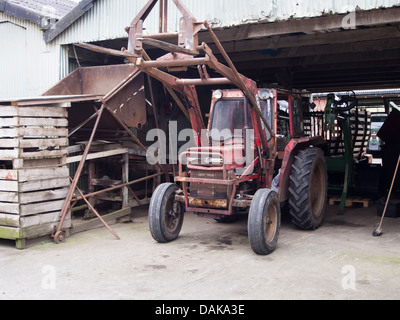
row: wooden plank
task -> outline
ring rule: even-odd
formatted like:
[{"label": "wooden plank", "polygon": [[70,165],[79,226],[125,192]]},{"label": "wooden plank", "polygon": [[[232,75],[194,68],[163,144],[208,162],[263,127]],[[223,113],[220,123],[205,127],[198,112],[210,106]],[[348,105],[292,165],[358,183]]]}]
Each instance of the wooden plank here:
[{"label": "wooden plank", "polygon": [[21,228],[16,228],[10,227],[0,226],[0,238],[3,239],[11,239],[9,240],[21,239],[22,237],[22,232]]},{"label": "wooden plank", "polygon": [[49,118],[51,117],[43,118],[26,118],[20,117],[18,123],[15,125],[26,126],[48,126],[63,127],[67,127],[68,125],[68,120],[65,118]]},{"label": "wooden plank", "polygon": [[68,153],[68,151],[65,147],[64,149],[54,150],[47,150],[32,152],[22,152],[20,155],[20,157],[25,159],[28,158],[40,158],[38,157],[45,158],[57,157],[58,158],[63,156]]},{"label": "wooden plank", "polygon": [[19,201],[18,193],[16,192],[4,192],[0,191],[0,201],[3,202],[9,202],[18,203]]},{"label": "wooden plank", "polygon": [[[50,213],[31,215],[33,216],[20,217],[19,222],[19,227],[21,227],[25,228],[35,226],[52,223],[56,223],[60,221],[60,216],[59,218],[60,211],[56,211],[54,212],[48,212]],[[65,218],[69,219],[71,218],[70,214]]]},{"label": "wooden plank", "polygon": [[[123,149],[119,149],[101,152],[88,154],[87,159],[88,160],[96,159],[101,158],[107,157],[124,154],[129,152],[129,150],[125,148],[121,148]],[[67,160],[67,164],[69,163],[80,162],[82,156],[75,156],[73,157],[68,157]]]},{"label": "wooden plank", "polygon": [[19,175],[19,181],[22,182],[32,181],[43,180],[51,179],[55,177],[60,178],[68,178],[69,176],[69,171],[68,167],[64,166],[64,167],[42,168],[38,169],[34,168],[21,169],[17,171]]},{"label": "wooden plank", "polygon": [[[49,223],[45,223],[40,225],[22,228],[8,227],[4,226],[0,226],[0,239],[7,239],[11,240],[24,239],[31,239],[43,236],[52,234],[53,230],[58,224],[57,222],[53,222]],[[71,219],[69,214],[65,220],[63,224],[63,230],[71,228],[72,224]]]},{"label": "wooden plank", "polygon": [[19,122],[17,117],[14,117],[10,118],[0,118],[0,127],[4,127],[17,126],[19,125]]},{"label": "wooden plank", "polygon": [[19,128],[5,128],[7,129],[2,128],[1,130],[0,128],[0,138],[11,138],[18,137],[19,135]]},{"label": "wooden plank", "polygon": [[[52,222],[50,223],[46,223],[38,225],[36,225],[28,227],[20,228],[21,230],[21,238],[32,239],[37,238],[41,236],[44,236],[49,235],[53,233],[54,227],[58,227],[58,222]],[[67,217],[64,222],[63,225],[63,230],[71,228],[72,224],[70,217]]]},{"label": "wooden plank", "polygon": [[60,158],[53,158],[31,159],[21,159],[23,158],[15,159],[13,161],[13,168],[16,169],[38,168],[55,167],[64,166],[66,163],[66,155]]},{"label": "wooden plank", "polygon": [[[52,201],[44,202],[29,204],[21,204],[19,209],[19,213],[21,217],[24,216],[28,216],[36,214],[41,214],[47,212],[57,211],[61,211],[61,209],[65,201],[66,200],[59,200],[55,201]],[[0,211],[1,209],[1,203],[0,205]]]},{"label": "wooden plank", "polygon": [[41,191],[25,193],[20,193],[19,196],[19,203],[22,204],[28,204],[38,202],[42,202],[52,200],[56,200],[65,199],[68,193],[69,188],[60,188],[62,189],[58,189]]},{"label": "wooden plank", "polygon": [[[372,205],[372,201],[371,199],[363,198],[355,197],[357,198],[346,198],[345,205],[345,207],[351,207],[355,205],[356,204],[361,205],[365,208],[366,208]],[[329,205],[333,205],[338,204],[340,203],[341,199],[340,197],[331,197],[329,200]]]},{"label": "wooden plank", "polygon": [[10,160],[15,159],[19,157],[19,151],[21,151],[17,148],[13,148],[15,149],[0,149],[0,160]]},{"label": "wooden plank", "polygon": [[18,178],[19,174],[18,170],[13,170],[4,169],[0,170],[0,180],[18,181]]},{"label": "wooden plank", "polygon": [[3,148],[18,148],[19,146],[19,140],[18,138],[15,138],[11,139],[0,139],[0,146]]},{"label": "wooden plank", "polygon": [[[25,183],[20,183],[19,187],[19,191],[21,192],[40,191],[44,190],[60,188],[65,187],[69,187],[70,183],[70,182],[69,178],[55,178],[53,179],[42,180],[36,181],[29,181]],[[11,191],[18,191],[18,187],[17,185],[17,190],[8,190]],[[3,181],[0,181],[0,187],[2,182]],[[9,183],[13,182],[14,181],[10,181]]]},{"label": "wooden plank", "polygon": [[12,106],[0,106],[0,117],[5,117],[18,116],[18,107]]},{"label": "wooden plank", "polygon": [[19,190],[19,185],[17,181],[12,181],[0,180],[0,191],[9,191],[18,192]]},{"label": "wooden plank", "polygon": [[0,226],[12,227],[16,227],[16,228],[20,227],[20,219],[19,215],[8,214],[0,213]]},{"label": "wooden plank", "polygon": [[[39,128],[25,127],[27,128],[21,127],[23,128],[19,128],[19,133],[21,136],[40,137],[67,137],[68,135],[68,129],[66,128]],[[1,129],[0,132],[1,134]]]},{"label": "wooden plank", "polygon": [[39,107],[34,106],[30,107],[19,107],[19,116],[22,117],[37,117],[39,118],[48,117],[68,118],[68,113],[66,108],[58,107],[54,107],[50,105],[51,106]]},{"label": "wooden plank", "polygon": [[20,207],[18,203],[10,203],[0,202],[0,213],[18,214],[20,213]]},{"label": "wooden plank", "polygon": [[36,148],[55,147],[67,147],[68,145],[68,139],[66,138],[62,138],[58,139],[21,139],[20,142],[20,148]]}]

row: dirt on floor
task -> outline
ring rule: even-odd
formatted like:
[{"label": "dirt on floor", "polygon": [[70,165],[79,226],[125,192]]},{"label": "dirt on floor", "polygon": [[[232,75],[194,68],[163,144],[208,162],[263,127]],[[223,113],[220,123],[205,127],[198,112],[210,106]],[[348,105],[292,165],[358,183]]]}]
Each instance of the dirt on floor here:
[{"label": "dirt on floor", "polygon": [[132,222],[116,224],[112,226],[122,240],[117,240],[104,228],[87,231],[70,236],[64,243],[58,245],[48,241],[40,243],[21,251],[15,249],[13,241],[0,240],[0,299],[128,299],[153,300],[176,299],[216,300],[319,299],[400,299],[400,218],[385,218],[383,226],[383,235],[373,238],[372,233],[379,222],[375,205],[368,208],[347,208],[344,215],[337,216],[337,206],[328,206],[324,225],[315,231],[303,231],[296,228],[284,214],[277,249],[269,256],[260,256],[253,253],[248,242],[246,217],[233,223],[219,223],[211,219],[198,217],[190,213],[186,214],[181,235],[176,241],[165,244],[154,242],[149,231],[146,207],[132,210]]}]

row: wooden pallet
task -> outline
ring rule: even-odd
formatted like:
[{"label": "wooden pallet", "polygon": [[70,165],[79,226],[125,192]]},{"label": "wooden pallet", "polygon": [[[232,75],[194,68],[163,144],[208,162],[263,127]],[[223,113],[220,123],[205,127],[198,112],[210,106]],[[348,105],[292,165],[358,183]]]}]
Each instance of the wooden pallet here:
[{"label": "wooden pallet", "polygon": [[53,165],[64,165],[68,150],[68,127],[67,112],[66,108],[56,105],[44,106],[0,106],[0,161],[9,161],[8,167],[12,166],[13,169]]},{"label": "wooden pallet", "polygon": [[[0,238],[15,240],[17,249],[23,249],[27,240],[51,234],[60,220],[59,215],[69,189],[69,170],[66,164],[68,149],[68,127],[66,104],[49,104],[38,106],[16,106],[10,105],[0,106]],[[69,213],[62,227],[71,228],[71,214]]]},{"label": "wooden pallet", "polygon": [[[345,205],[345,207],[350,207],[361,206],[365,208],[370,207],[372,204],[372,200],[370,199],[358,197],[349,197],[351,198],[346,198]],[[335,205],[340,204],[341,200],[341,198],[339,197],[330,197],[329,200],[329,205]]]}]

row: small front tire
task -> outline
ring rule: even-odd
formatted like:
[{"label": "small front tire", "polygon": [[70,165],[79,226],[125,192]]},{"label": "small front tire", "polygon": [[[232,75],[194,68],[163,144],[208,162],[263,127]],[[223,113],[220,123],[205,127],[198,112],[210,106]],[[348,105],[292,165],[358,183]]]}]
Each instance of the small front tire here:
[{"label": "small front tire", "polygon": [[157,241],[161,243],[165,243],[173,241],[178,237],[182,227],[184,216],[184,207],[182,203],[175,200],[175,192],[179,189],[177,185],[172,183],[163,183],[157,187],[152,196],[149,207],[149,226],[152,237]]},{"label": "small front tire", "polygon": [[281,216],[280,205],[277,193],[269,189],[259,189],[254,196],[250,207],[248,221],[248,234],[251,247],[256,254],[263,255],[267,255],[273,252],[276,248],[278,240],[281,223]]}]

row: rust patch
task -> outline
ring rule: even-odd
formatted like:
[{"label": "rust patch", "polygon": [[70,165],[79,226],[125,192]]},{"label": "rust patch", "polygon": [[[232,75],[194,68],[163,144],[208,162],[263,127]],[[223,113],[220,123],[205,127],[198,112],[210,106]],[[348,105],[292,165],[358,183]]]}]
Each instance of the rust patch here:
[{"label": "rust patch", "polygon": [[202,199],[191,197],[189,197],[189,205],[190,207],[207,208],[226,209],[228,206],[228,200],[226,199]]}]

